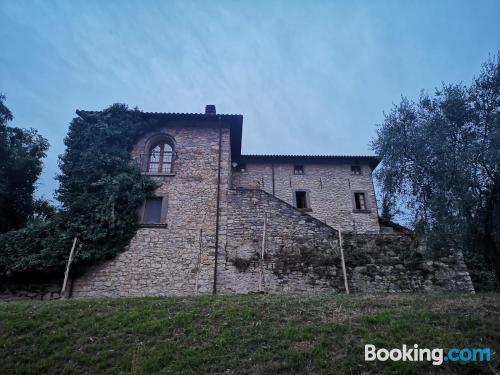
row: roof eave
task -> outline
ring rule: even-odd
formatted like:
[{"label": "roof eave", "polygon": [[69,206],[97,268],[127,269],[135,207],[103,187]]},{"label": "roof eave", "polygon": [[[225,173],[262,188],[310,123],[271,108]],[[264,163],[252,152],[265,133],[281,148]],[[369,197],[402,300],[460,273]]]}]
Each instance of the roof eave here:
[{"label": "roof eave", "polygon": [[376,168],[380,162],[380,160],[377,156],[371,155],[262,155],[251,154],[247,155],[240,155],[238,159],[242,162],[284,162],[282,163],[291,162],[318,163],[322,164],[343,162],[358,163],[365,162],[369,164],[372,169]]},{"label": "roof eave", "polygon": [[[137,114],[146,118],[155,118],[161,120],[175,120],[180,119],[190,121],[202,121],[206,123],[210,123],[213,126],[217,126],[219,118],[222,126],[226,126],[230,129],[231,157],[236,159],[241,153],[242,130],[243,116],[239,114],[215,114],[193,113],[173,113],[151,112],[139,112]],[[76,110],[76,114],[84,119],[88,115],[93,115],[103,112],[101,111],[96,111]]]}]

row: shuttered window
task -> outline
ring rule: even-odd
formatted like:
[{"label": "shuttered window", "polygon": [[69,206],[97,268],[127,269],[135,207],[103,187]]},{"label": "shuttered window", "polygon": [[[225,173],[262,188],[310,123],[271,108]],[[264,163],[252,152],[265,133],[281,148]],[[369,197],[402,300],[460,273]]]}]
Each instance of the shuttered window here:
[{"label": "shuttered window", "polygon": [[144,207],[143,224],[161,224],[162,204],[163,199],[160,197],[155,197],[151,198],[147,198]]}]

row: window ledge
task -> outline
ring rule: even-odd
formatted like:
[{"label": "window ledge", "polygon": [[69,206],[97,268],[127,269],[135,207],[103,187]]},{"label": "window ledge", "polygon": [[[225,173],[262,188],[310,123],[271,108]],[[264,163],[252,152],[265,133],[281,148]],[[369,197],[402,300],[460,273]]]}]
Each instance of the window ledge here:
[{"label": "window ledge", "polygon": [[302,212],[311,212],[313,211],[312,208],[298,208],[298,210],[300,210]]},{"label": "window ledge", "polygon": [[147,172],[142,172],[143,175],[151,176],[155,177],[162,176],[170,176],[172,177],[176,175],[176,173],[170,172],[171,173],[167,173]]},{"label": "window ledge", "polygon": [[151,223],[149,224],[139,224],[139,227],[142,228],[166,228],[169,226],[165,223]]},{"label": "window ledge", "polygon": [[358,209],[353,209],[353,213],[371,213],[371,210],[369,209],[360,210]]}]

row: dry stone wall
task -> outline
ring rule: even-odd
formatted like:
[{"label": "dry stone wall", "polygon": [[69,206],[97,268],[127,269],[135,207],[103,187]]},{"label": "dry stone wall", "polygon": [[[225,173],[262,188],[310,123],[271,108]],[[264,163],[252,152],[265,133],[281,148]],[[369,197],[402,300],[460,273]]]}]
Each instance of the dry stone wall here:
[{"label": "dry stone wall", "polygon": [[426,256],[424,247],[409,235],[377,235],[349,233],[343,236],[344,249],[346,257],[346,264],[349,275],[349,282],[354,292],[474,292],[472,282],[461,254],[448,250],[447,254],[432,258]]},{"label": "dry stone wall", "polygon": [[[240,189],[226,191],[218,260],[217,293],[247,293],[256,292],[279,293],[345,292],[340,253],[338,232],[324,223],[262,190]],[[95,266],[73,283],[73,297],[162,296],[195,294],[197,284],[199,293],[211,293],[213,284],[213,271],[214,249],[203,246],[199,253],[199,238],[194,232],[168,233],[169,228],[141,228],[133,239],[128,250],[114,259]],[[427,257],[424,248],[412,236],[400,234],[363,234],[343,231],[342,237],[348,281],[351,292],[357,293],[391,292],[474,292],[472,283],[461,255],[451,253],[434,258]],[[31,299],[58,299],[61,279],[52,283],[38,284],[4,284],[0,290],[0,300]],[[264,255],[262,259],[262,247],[264,235],[264,216],[266,220]],[[213,244],[214,237],[206,239],[206,243]],[[212,272],[200,272],[205,268]]]},{"label": "dry stone wall", "polygon": [[[227,293],[269,292],[273,293],[286,292],[296,293],[326,291],[341,292],[345,291],[339,247],[338,233],[331,227],[262,190],[241,189],[230,190],[228,199],[229,211],[227,232],[228,236],[224,257],[218,263],[223,264],[218,273],[219,291]],[[450,254],[433,259],[427,258],[418,242],[411,236],[400,234],[363,234],[351,232],[342,235],[349,288],[354,292],[473,292],[473,286],[461,254]],[[267,213],[264,259],[261,257],[264,229],[264,217]]]},{"label": "dry stone wall", "polygon": [[59,299],[62,285],[62,279],[58,280],[33,281],[29,282],[15,281],[4,281],[0,283],[0,301],[34,300],[52,300]]},{"label": "dry stone wall", "polygon": [[[218,293],[246,293],[257,292],[278,293],[345,292],[339,245],[338,231],[263,190],[238,188],[225,191],[221,211],[219,247],[216,285]],[[195,294],[196,284],[200,293],[212,292],[214,248],[203,246],[200,258],[200,267],[196,267],[196,257],[199,252],[199,238],[195,232],[180,232],[169,233],[169,228],[141,228],[130,245],[130,249],[113,260],[98,266],[74,282],[73,297],[103,296],[142,296],[146,295],[163,296]],[[342,236],[349,288],[353,292],[473,292],[473,286],[465,265],[460,254],[451,254],[432,259],[426,257],[419,243],[411,236],[399,234],[368,234],[345,232]],[[266,227],[264,254],[262,259],[262,249],[265,215]],[[205,242],[214,243],[213,236]],[[204,268],[212,272],[199,272]]]},{"label": "dry stone wall", "polygon": [[[228,191],[227,239],[223,253],[219,254],[219,264],[217,276],[218,290],[222,293],[275,292],[311,292],[323,290],[337,291],[338,287],[338,275],[331,262],[338,250],[338,232],[317,219],[298,210],[292,206],[262,190],[242,188]],[[262,262],[262,248],[265,215],[266,217],[266,228],[264,257]]]}]

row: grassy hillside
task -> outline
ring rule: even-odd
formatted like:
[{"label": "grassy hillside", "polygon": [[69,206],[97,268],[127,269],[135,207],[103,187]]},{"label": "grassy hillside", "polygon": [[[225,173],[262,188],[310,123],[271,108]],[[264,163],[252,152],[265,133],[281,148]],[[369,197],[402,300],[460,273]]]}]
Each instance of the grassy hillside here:
[{"label": "grassy hillside", "polygon": [[500,295],[337,295],[330,294],[307,296],[248,295],[238,296],[211,296],[166,299],[154,298],[84,300],[0,303],[0,374],[25,373],[105,374],[124,373],[143,374],[158,373],[236,373],[336,373],[355,374],[363,372],[420,374],[432,371],[448,373],[479,373],[492,374],[500,368],[497,358],[489,365],[452,365],[448,363],[438,367],[426,363],[392,362],[364,362],[364,343],[387,348],[416,343],[423,347],[489,347],[500,352]]}]

